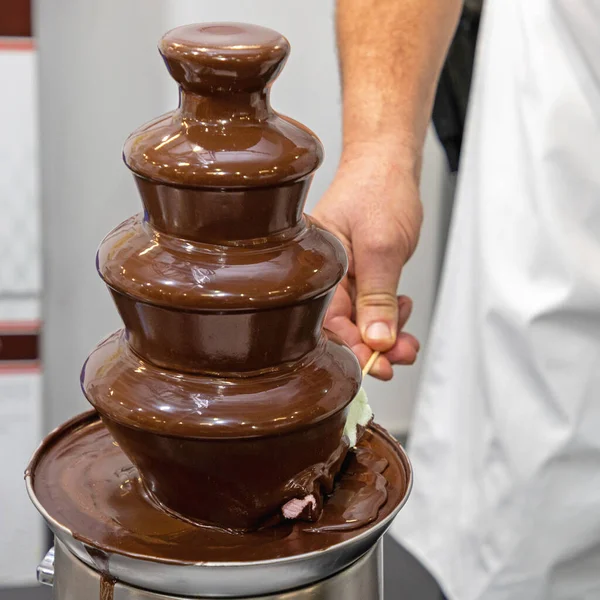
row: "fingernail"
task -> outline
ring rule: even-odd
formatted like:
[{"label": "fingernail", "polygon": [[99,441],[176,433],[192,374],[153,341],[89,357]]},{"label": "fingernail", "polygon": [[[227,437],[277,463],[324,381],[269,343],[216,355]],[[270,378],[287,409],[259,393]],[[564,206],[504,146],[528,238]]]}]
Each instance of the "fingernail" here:
[{"label": "fingernail", "polygon": [[387,324],[382,322],[375,322],[368,326],[365,332],[365,337],[372,341],[387,341],[391,339],[392,335],[391,330]]}]

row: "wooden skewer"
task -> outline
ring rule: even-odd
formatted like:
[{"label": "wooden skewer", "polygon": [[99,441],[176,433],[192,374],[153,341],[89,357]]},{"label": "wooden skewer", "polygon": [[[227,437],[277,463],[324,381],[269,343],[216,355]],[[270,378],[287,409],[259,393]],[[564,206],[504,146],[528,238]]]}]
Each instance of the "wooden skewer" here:
[{"label": "wooden skewer", "polygon": [[367,375],[376,361],[380,354],[380,352],[379,351],[375,351],[371,356],[362,370],[362,374],[363,378]]}]

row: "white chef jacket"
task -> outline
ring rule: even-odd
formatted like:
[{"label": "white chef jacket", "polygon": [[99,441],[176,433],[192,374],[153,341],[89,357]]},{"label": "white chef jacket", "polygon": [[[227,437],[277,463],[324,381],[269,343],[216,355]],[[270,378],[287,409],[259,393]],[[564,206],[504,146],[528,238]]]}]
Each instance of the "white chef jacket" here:
[{"label": "white chef jacket", "polygon": [[415,474],[414,493],[393,526],[393,532],[436,576],[450,600],[600,600],[600,0],[488,0],[483,18],[457,196],[447,256],[409,447]]}]

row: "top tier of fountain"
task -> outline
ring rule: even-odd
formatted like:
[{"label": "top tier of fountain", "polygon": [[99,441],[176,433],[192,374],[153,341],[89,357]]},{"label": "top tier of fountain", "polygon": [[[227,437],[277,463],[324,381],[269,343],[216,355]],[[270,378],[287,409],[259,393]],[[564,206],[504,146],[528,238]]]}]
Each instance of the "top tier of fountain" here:
[{"label": "top tier of fountain", "polygon": [[[289,52],[288,40],[276,32],[255,25],[187,25],[168,33],[162,39],[159,47],[169,71],[180,87],[180,107],[175,111],[163,116],[134,132],[126,142],[124,155],[127,165],[136,174],[150,223],[159,231],[193,241],[231,245],[248,244],[263,238],[287,234],[299,226],[302,207],[310,176],[322,161],[322,147],[316,136],[303,126],[276,113],[270,105],[270,86],[282,68]],[[198,188],[230,191],[227,200],[198,192]]]}]

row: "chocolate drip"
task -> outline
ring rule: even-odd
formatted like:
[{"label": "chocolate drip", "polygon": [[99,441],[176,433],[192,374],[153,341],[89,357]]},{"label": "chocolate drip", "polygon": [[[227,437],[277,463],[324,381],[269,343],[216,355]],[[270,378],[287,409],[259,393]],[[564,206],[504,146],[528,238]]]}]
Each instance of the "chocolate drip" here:
[{"label": "chocolate drip", "polygon": [[109,555],[103,550],[94,546],[85,545],[86,550],[100,576],[100,587],[99,600],[113,600],[115,581],[109,572]]},{"label": "chocolate drip", "polygon": [[348,461],[343,470],[343,476],[336,486],[335,491],[327,501],[327,512],[317,525],[306,530],[315,533],[339,531],[349,531],[366,525],[376,520],[380,509],[386,502],[388,495],[387,487],[388,483],[384,473],[389,464],[386,458],[375,454],[372,448],[366,443],[360,444],[348,457]]},{"label": "chocolate drip", "polygon": [[114,596],[114,591],[115,581],[101,574],[100,585],[100,600],[113,600]]}]

